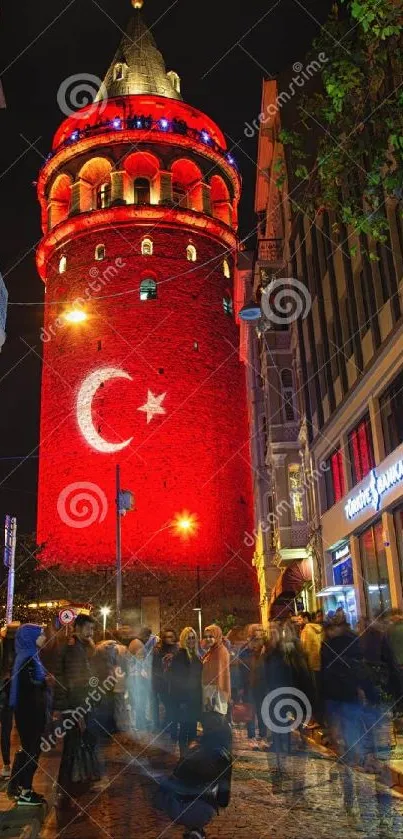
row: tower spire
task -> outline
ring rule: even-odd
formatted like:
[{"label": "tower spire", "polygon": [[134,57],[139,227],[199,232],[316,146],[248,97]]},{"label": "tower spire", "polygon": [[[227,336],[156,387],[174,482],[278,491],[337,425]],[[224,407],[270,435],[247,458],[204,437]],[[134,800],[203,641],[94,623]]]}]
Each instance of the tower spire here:
[{"label": "tower spire", "polygon": [[[162,96],[173,99],[181,99],[179,78],[176,73],[172,72],[167,73],[163,57],[158,49],[151,31],[145,24],[141,14],[144,0],[131,0],[134,11],[129,24],[103,82],[103,97],[111,98],[134,94],[148,94]],[[99,93],[97,98],[102,98]]]}]

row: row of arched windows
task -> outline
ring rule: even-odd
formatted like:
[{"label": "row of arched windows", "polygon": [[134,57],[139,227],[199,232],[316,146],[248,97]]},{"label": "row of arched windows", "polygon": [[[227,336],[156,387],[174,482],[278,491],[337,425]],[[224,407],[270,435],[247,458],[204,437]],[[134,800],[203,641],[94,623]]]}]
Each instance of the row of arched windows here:
[{"label": "row of arched windows", "polygon": [[71,212],[86,212],[98,209],[107,209],[113,200],[123,204],[149,205],[167,204],[208,214],[230,225],[236,224],[236,199],[231,198],[230,189],[222,176],[215,173],[207,178],[195,162],[187,158],[175,159],[167,170],[156,156],[150,153],[138,151],[128,155],[122,162],[120,170],[114,169],[112,162],[104,157],[91,158],[82,165],[74,178],[68,173],[60,173],[52,183],[48,198],[48,223],[50,229],[68,218]]},{"label": "row of arched windows", "polygon": [[[152,256],[154,248],[152,239],[145,237],[141,243],[141,254],[144,256]],[[106,255],[106,248],[104,244],[98,244],[95,248],[94,257],[96,261],[101,261],[105,259]],[[186,249],[186,256],[188,261],[193,262],[197,262],[197,250],[193,244],[189,244]],[[67,257],[63,254],[59,260],[59,272],[60,274],[65,272],[67,268]],[[222,268],[224,276],[229,279],[231,275],[229,263],[227,259],[223,259]]]}]

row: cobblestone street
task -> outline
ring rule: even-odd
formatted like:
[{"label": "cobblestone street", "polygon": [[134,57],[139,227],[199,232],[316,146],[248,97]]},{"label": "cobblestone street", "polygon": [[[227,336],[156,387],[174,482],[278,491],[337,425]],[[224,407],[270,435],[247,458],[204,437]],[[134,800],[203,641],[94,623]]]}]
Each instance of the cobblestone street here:
[{"label": "cobblestone street", "polygon": [[[206,828],[209,839],[293,839],[305,836],[314,839],[332,839],[341,832],[344,837],[388,835],[376,831],[378,820],[374,776],[353,772],[355,803],[354,808],[364,819],[364,829],[358,832],[357,826],[348,820],[344,803],[342,777],[336,763],[325,750],[312,746],[288,759],[285,776],[280,783],[272,771],[275,755],[247,751],[245,739],[237,738],[231,804]],[[44,839],[94,839],[102,836],[115,839],[126,839],[139,836],[143,839],[178,839],[183,836],[183,829],[173,825],[153,808],[152,797],[155,785],[148,772],[155,770],[171,771],[176,758],[152,747],[139,746],[127,737],[119,737],[107,751],[107,778],[101,791],[94,791],[79,799],[79,807],[52,811],[41,834]],[[393,805],[395,820],[392,836],[403,835],[403,799],[393,792]],[[45,757],[42,771],[51,776],[47,767],[48,761]]]}]

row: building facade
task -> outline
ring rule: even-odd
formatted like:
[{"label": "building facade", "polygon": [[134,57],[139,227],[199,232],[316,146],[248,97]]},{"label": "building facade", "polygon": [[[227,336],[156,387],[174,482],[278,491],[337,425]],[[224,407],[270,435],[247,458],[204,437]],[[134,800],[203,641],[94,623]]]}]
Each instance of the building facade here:
[{"label": "building facade", "polygon": [[304,447],[301,441],[301,414],[297,383],[299,374],[297,367],[296,336],[287,318],[277,316],[264,305],[264,294],[270,302],[281,293],[287,276],[288,235],[290,226],[286,184],[277,184],[279,166],[285,155],[279,139],[280,123],[278,111],[272,108],[276,100],[276,82],[266,81],[263,85],[261,113],[270,115],[259,127],[255,208],[257,219],[257,250],[252,278],[243,278],[243,302],[247,304],[251,298],[262,305],[259,320],[241,321],[241,350],[249,370],[248,383],[254,488],[255,528],[253,539],[263,621],[314,607],[313,571],[309,527],[309,495],[306,491],[306,470]]},{"label": "building facade", "polygon": [[120,464],[123,485],[134,493],[137,507],[122,521],[122,548],[126,602],[141,603],[143,619],[147,619],[146,599],[154,617],[160,610],[162,621],[185,608],[180,621],[194,619],[192,611],[202,598],[208,618],[233,611],[246,621],[255,615],[251,553],[243,538],[251,528],[251,488],[244,370],[238,359],[232,285],[237,251],[237,209],[240,193],[240,177],[221,130],[209,117],[183,102],[178,74],[166,71],[164,62],[136,4],[131,22],[92,106],[66,118],[56,133],[51,154],[39,176],[38,191],[42,214],[43,238],[37,253],[38,270],[46,285],[41,420],[38,533],[43,562],[75,572],[113,567],[115,559],[115,469]]},{"label": "building facade", "polygon": [[[366,234],[357,235],[329,210],[322,208],[313,221],[294,205],[292,213],[286,196],[283,192],[283,209],[286,226],[284,261],[290,289],[302,288],[304,308],[298,317],[293,318],[291,342],[299,416],[298,420],[308,525],[307,551],[311,558],[317,603],[330,610],[342,605],[354,626],[361,614],[372,618],[393,608],[402,608],[403,556],[403,419],[403,321],[402,317],[403,271],[403,224],[399,199],[386,198],[383,209],[388,226],[384,242],[373,242]],[[265,136],[277,143],[277,159],[286,163],[283,189],[295,194],[288,158],[278,139],[279,112],[275,82],[266,82],[264,86],[268,92],[261,112],[267,113],[267,105],[273,102],[275,114],[260,125],[260,144]],[[293,128],[293,114],[285,107],[281,112],[282,126]],[[267,177],[264,166],[258,177]]]}]

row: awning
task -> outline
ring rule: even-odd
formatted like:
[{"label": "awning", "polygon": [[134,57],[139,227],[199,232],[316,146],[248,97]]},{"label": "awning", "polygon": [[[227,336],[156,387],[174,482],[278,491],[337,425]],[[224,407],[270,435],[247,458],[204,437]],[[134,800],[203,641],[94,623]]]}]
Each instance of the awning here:
[{"label": "awning", "polygon": [[269,614],[272,619],[284,618],[295,612],[293,602],[296,596],[298,596],[306,584],[312,582],[311,565],[309,560],[306,559],[294,562],[283,571],[272,592],[269,605]]}]

